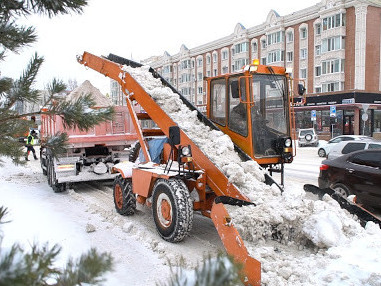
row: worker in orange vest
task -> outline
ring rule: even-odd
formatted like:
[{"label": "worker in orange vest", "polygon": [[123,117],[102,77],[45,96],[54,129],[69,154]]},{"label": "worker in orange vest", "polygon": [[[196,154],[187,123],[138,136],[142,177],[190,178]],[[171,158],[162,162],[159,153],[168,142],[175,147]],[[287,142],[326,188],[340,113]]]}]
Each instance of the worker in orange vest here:
[{"label": "worker in orange vest", "polygon": [[31,151],[32,151],[33,155],[35,160],[38,160],[35,150],[33,146],[34,145],[34,141],[36,134],[36,133],[33,129],[28,136],[26,144],[27,150],[27,152],[25,158],[26,161],[29,161],[28,157]]}]

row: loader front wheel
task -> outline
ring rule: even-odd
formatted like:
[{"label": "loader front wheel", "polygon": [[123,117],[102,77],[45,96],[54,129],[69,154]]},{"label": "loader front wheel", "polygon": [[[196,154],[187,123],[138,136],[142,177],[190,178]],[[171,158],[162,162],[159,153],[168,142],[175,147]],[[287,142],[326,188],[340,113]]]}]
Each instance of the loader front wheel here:
[{"label": "loader front wheel", "polygon": [[190,232],[193,222],[193,204],[186,186],[182,180],[178,179],[158,179],[154,186],[152,199],[152,208],[155,224],[160,235],[165,240],[171,242],[178,242],[183,240],[186,235]]},{"label": "loader front wheel", "polygon": [[130,215],[134,214],[136,207],[136,198],[132,191],[132,183],[131,179],[124,179],[120,176],[117,176],[114,181],[113,194],[115,207],[117,212],[122,215]]}]

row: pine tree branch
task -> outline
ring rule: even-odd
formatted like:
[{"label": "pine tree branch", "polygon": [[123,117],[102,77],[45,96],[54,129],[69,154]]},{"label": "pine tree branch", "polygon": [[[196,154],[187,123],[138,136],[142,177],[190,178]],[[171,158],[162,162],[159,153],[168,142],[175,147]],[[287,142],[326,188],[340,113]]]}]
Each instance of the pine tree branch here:
[{"label": "pine tree branch", "polygon": [[72,12],[79,14],[83,13],[83,7],[88,4],[88,0],[26,0],[27,10],[31,10],[37,13],[41,14],[45,14],[51,17],[55,16],[59,14],[68,14]]},{"label": "pine tree branch", "polygon": [[57,280],[56,286],[71,286],[82,285],[82,283],[88,283],[92,285],[96,285],[105,280],[100,277],[107,272],[112,270],[113,260],[109,253],[100,254],[93,248],[88,251],[88,254],[82,255],[75,263],[73,260],[69,260],[64,271]]},{"label": "pine tree branch", "polygon": [[30,61],[28,66],[20,78],[13,83],[13,86],[9,92],[7,100],[7,105],[9,108],[15,104],[15,102],[20,101],[36,102],[39,97],[39,93],[37,90],[33,90],[32,87],[38,72],[44,60],[43,57],[39,57],[36,52],[33,57]]},{"label": "pine tree branch", "polygon": [[30,44],[36,41],[37,37],[34,27],[28,27],[20,26],[22,27],[17,26],[14,22],[5,21],[0,21],[0,43],[5,50],[9,50],[13,52],[17,52],[22,47]]}]

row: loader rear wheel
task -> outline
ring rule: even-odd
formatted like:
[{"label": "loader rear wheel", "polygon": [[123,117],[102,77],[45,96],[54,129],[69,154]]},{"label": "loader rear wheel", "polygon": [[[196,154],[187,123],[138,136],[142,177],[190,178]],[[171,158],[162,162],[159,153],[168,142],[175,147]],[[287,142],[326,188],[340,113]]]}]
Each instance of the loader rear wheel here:
[{"label": "loader rear wheel", "polygon": [[154,186],[153,193],[152,208],[155,224],[160,235],[165,240],[171,242],[178,242],[184,239],[184,238],[191,230],[193,222],[193,205],[187,188],[183,181],[179,179],[158,179]]},{"label": "loader rear wheel", "polygon": [[132,183],[131,179],[124,179],[120,176],[117,176],[114,181],[113,194],[115,207],[117,212],[122,215],[130,215],[134,214],[136,207],[136,198],[132,191]]}]

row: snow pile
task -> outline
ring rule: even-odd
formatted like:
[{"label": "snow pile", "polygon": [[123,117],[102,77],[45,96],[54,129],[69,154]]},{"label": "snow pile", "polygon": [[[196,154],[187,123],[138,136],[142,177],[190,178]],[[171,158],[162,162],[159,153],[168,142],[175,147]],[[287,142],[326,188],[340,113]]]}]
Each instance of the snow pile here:
[{"label": "snow pile", "polygon": [[264,171],[255,161],[242,162],[234,150],[233,144],[228,136],[219,131],[212,130],[197,119],[196,112],[190,110],[183,104],[178,95],[162,85],[160,79],[155,79],[149,71],[149,67],[135,68],[125,66],[124,71],[128,72],[178,125],[187,135],[229,179],[243,193],[257,205],[245,207],[227,207],[251,255],[262,263],[262,285],[381,285],[381,267],[377,268],[373,265],[380,265],[381,255],[380,228],[372,223],[368,223],[366,230],[362,228],[349,213],[341,209],[336,201],[327,196],[321,201],[314,201],[306,198],[303,190],[286,190],[283,194],[276,188],[264,184]]},{"label": "snow pile", "polygon": [[100,92],[100,90],[93,86],[90,82],[91,81],[85,80],[80,86],[76,88],[67,96],[66,100],[69,101],[74,101],[83,96],[90,94],[95,102],[95,107],[107,107],[112,105],[112,104],[111,100]]}]

